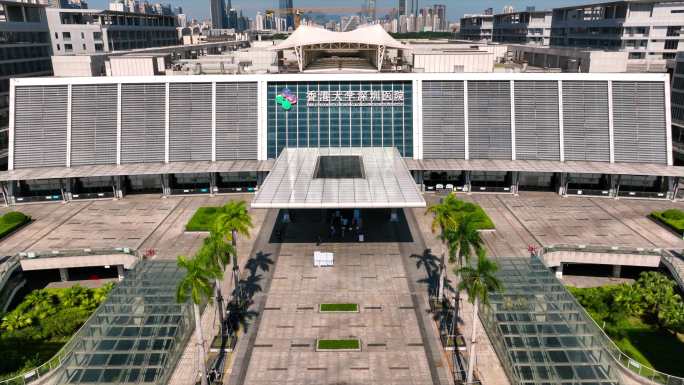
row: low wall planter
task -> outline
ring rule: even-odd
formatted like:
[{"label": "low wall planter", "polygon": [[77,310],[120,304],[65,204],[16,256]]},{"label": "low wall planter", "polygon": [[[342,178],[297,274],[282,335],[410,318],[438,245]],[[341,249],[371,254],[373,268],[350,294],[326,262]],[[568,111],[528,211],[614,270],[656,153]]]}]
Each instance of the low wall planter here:
[{"label": "low wall planter", "polygon": [[319,305],[319,313],[359,313],[359,308],[358,304],[348,303],[323,303]]},{"label": "low wall planter", "polygon": [[350,338],[348,339],[317,339],[316,344],[316,352],[361,352],[361,340],[357,338]]}]

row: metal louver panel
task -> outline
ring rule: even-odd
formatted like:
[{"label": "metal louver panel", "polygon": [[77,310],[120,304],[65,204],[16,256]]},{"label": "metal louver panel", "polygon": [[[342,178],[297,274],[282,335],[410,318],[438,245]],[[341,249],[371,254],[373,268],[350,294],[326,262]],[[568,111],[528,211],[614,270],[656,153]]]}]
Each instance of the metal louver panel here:
[{"label": "metal louver panel", "polygon": [[23,86],[16,87],[15,104],[14,167],[19,168],[54,166],[66,166],[67,128],[68,86]]},{"label": "metal louver panel", "polygon": [[122,84],[121,146],[121,163],[165,162],[165,84]]},{"label": "metal louver panel", "polygon": [[558,92],[558,83],[553,81],[515,81],[515,111],[516,159],[527,160],[551,160],[556,161],[560,160],[560,148]]},{"label": "metal louver panel", "polygon": [[511,110],[510,99],[510,81],[468,81],[469,153],[471,159],[511,159],[512,155],[511,146],[511,137],[510,114]]},{"label": "metal louver panel", "polygon": [[634,162],[667,164],[667,137],[665,117],[665,91],[663,82],[612,82],[613,100],[614,146],[615,162]]},{"label": "metal louver panel", "polygon": [[562,81],[563,93],[563,108],[564,146],[565,160],[578,161],[610,161],[610,148],[608,108],[608,81]]},{"label": "metal louver panel", "polygon": [[216,88],[216,160],[238,160],[257,159],[258,141],[258,129],[257,125],[258,117],[258,100],[257,91],[257,82],[241,83],[217,83]]},{"label": "metal louver panel", "polygon": [[422,87],[423,109],[423,159],[465,159],[465,149],[464,106],[464,87],[462,81],[424,81]]},{"label": "metal louver panel", "polygon": [[169,92],[170,96],[169,161],[211,161],[212,155],[212,83],[171,83]]},{"label": "metal louver panel", "polygon": [[117,138],[117,85],[72,85],[72,118],[71,141],[71,164],[76,166],[80,165],[111,164],[116,164]]}]

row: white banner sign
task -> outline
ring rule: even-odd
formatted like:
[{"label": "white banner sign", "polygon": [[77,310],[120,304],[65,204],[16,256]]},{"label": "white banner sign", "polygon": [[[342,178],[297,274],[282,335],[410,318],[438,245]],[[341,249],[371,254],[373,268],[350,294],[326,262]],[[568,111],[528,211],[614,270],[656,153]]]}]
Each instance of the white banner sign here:
[{"label": "white banner sign", "polygon": [[372,91],[309,91],[307,94],[307,106],[312,107],[349,106],[376,106],[380,107],[389,106],[404,106],[404,91],[386,91],[374,90]]}]

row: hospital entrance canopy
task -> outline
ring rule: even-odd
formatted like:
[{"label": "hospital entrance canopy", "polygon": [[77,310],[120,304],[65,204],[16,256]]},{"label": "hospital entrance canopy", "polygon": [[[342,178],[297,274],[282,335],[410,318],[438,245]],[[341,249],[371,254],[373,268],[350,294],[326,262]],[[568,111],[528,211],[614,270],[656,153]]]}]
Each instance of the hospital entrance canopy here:
[{"label": "hospital entrance canopy", "polygon": [[251,208],[306,209],[345,208],[404,208],[425,207],[426,203],[407,167],[396,148],[286,148],[281,153],[251,204]]}]

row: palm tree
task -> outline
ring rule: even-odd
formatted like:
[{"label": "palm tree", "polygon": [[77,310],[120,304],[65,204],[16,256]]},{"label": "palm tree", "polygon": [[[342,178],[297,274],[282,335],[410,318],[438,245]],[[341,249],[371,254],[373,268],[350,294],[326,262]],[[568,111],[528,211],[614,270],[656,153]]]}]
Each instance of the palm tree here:
[{"label": "palm tree", "polygon": [[192,301],[195,321],[195,327],[197,334],[197,350],[198,348],[199,373],[202,385],[207,385],[205,349],[204,348],[204,338],[201,325],[200,305],[205,301],[210,301],[214,289],[210,281],[220,275],[214,266],[205,258],[199,255],[192,259],[179,255],[177,263],[179,268],[186,270],[186,274],[178,284],[176,296],[178,303],[185,303],[189,297]]},{"label": "palm tree", "polygon": [[234,247],[226,241],[224,236],[212,230],[207,238],[205,238],[203,246],[200,252],[202,258],[207,258],[216,269],[220,272],[220,276],[215,278],[215,283],[217,310],[219,314],[219,320],[220,324],[221,336],[225,335],[225,316],[223,300],[221,292],[221,283],[224,277],[225,268],[230,262],[230,256],[235,253]]},{"label": "palm tree", "polygon": [[249,237],[250,230],[253,226],[251,217],[244,201],[231,201],[221,208],[220,213],[215,220],[214,227],[217,233],[224,235],[226,239],[231,241],[233,248],[233,275],[234,289],[238,291],[239,275],[239,268],[237,254],[237,236],[240,234]]},{"label": "palm tree", "polygon": [[457,223],[456,227],[447,229],[445,236],[449,249],[449,259],[453,264],[458,256],[459,267],[464,266],[464,259],[466,264],[469,264],[471,256],[479,251],[483,246],[483,242],[479,232],[478,220],[477,216],[470,213],[463,213]]},{"label": "palm tree", "polygon": [[471,342],[466,383],[468,384],[472,383],[474,367],[476,364],[475,348],[476,344],[477,332],[478,308],[480,303],[488,307],[489,303],[489,293],[495,291],[502,291],[503,288],[501,283],[495,274],[499,267],[496,263],[486,257],[484,249],[479,249],[477,263],[474,268],[469,264],[458,269],[457,273],[461,278],[458,286],[460,290],[465,290],[468,294],[469,302],[473,304],[473,312]]},{"label": "palm tree", "polygon": [[430,213],[434,215],[431,225],[431,229],[433,233],[439,232],[436,238],[440,241],[441,247],[440,270],[438,294],[438,300],[441,302],[443,298],[445,275],[445,266],[444,262],[445,254],[445,244],[447,240],[445,235],[448,230],[455,227],[456,225],[454,208],[457,207],[457,202],[461,202],[452,194],[449,194],[438,204],[428,207],[426,214]]}]

